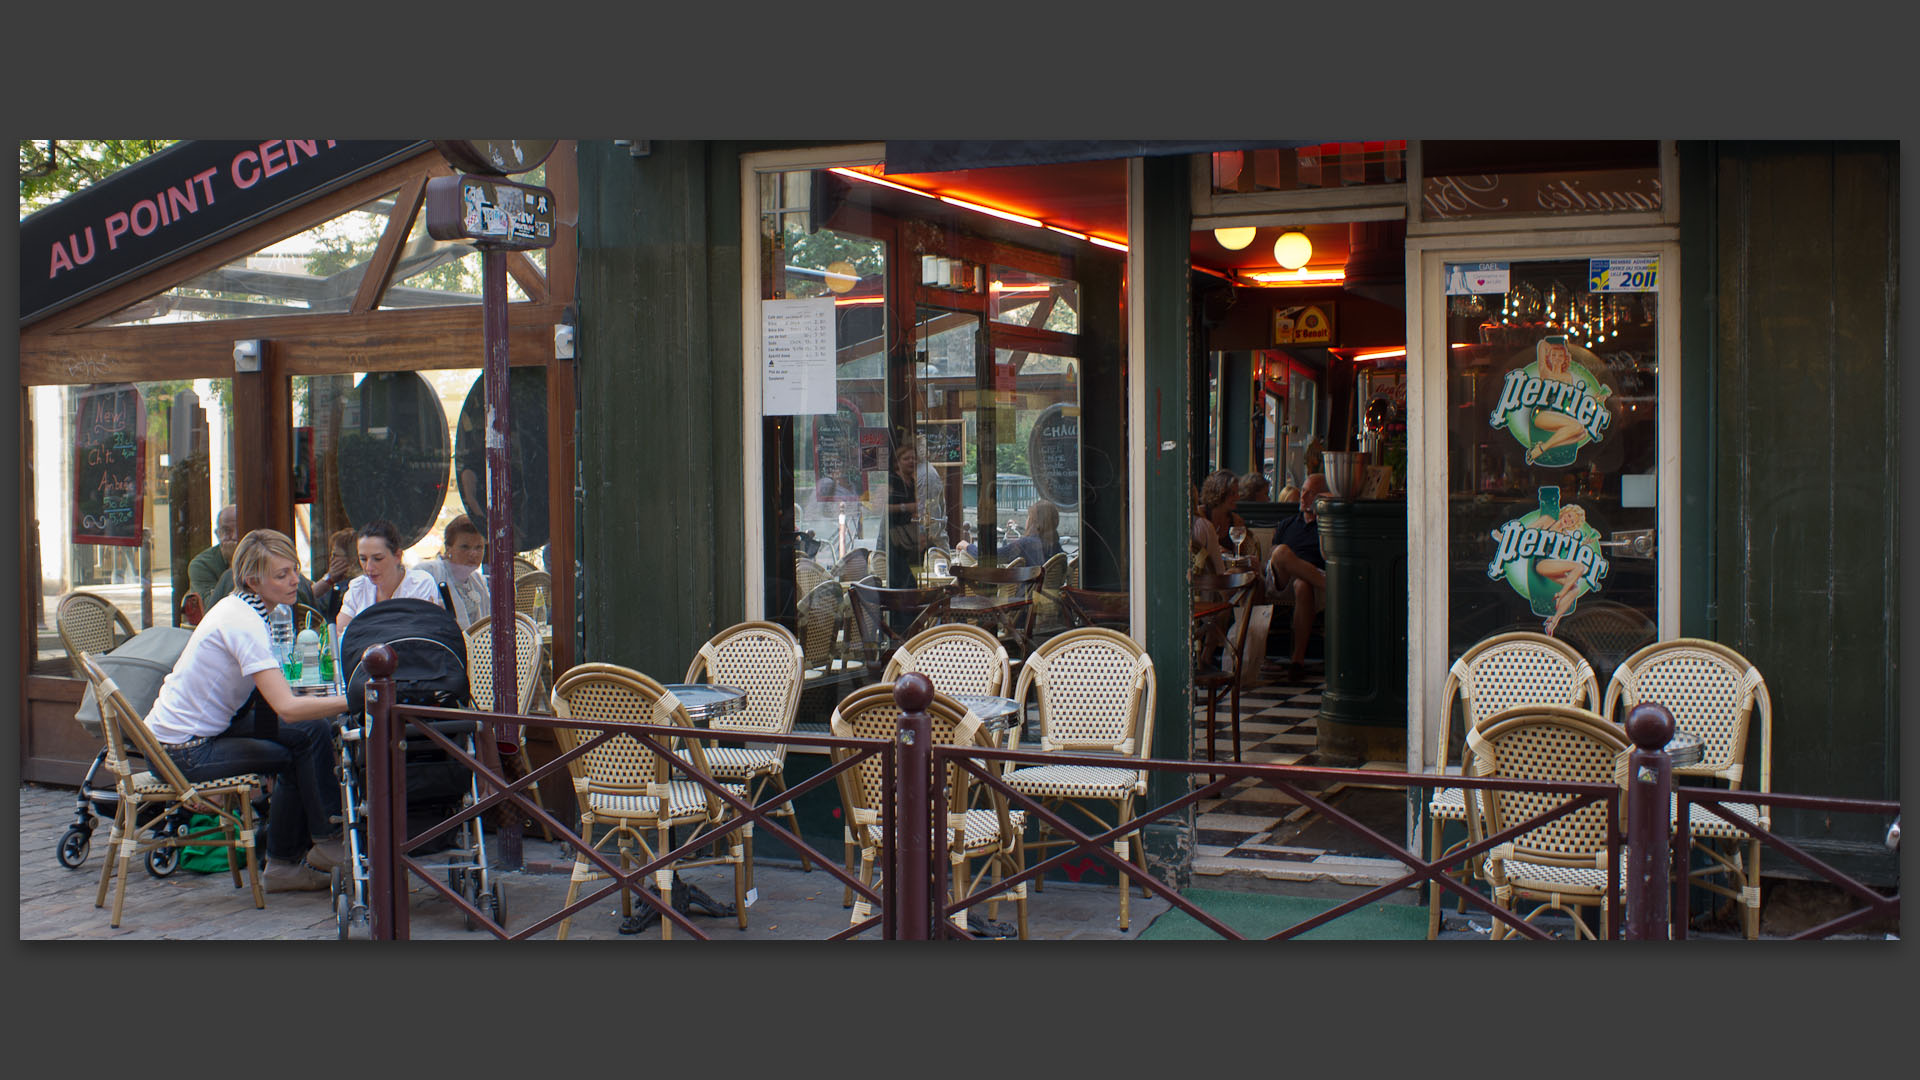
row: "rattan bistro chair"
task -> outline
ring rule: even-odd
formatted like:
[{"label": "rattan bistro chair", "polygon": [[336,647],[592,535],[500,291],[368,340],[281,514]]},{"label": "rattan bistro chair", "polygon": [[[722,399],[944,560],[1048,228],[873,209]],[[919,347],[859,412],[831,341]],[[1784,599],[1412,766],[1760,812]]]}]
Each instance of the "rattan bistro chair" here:
[{"label": "rattan bistro chair", "polygon": [[[917,588],[888,588],[865,581],[852,583],[848,588],[850,619],[848,646],[854,657],[866,663],[872,677],[878,677],[896,647],[927,627],[942,622],[947,614],[951,591],[945,587]],[[895,630],[895,621],[908,623],[903,630]]]},{"label": "rattan bistro chair", "polygon": [[73,591],[61,597],[56,606],[55,621],[58,634],[72,664],[75,677],[84,679],[88,677],[81,657],[86,653],[101,654],[110,652],[121,643],[135,635],[136,631],[124,613],[104,597],[91,592]]},{"label": "rattan bistro chair", "polygon": [[[616,843],[623,872],[634,866],[636,847],[645,863],[672,849],[671,831],[675,826],[710,827],[723,822],[728,808],[718,795],[693,777],[707,775],[705,748],[697,737],[683,737],[664,744],[678,752],[663,756],[630,735],[618,734],[568,762],[581,815],[580,835],[599,851],[610,839]],[[558,680],[551,696],[557,718],[625,723],[646,723],[695,730],[679,699],[643,673],[609,664],[589,663],[572,668]],[[737,918],[741,929],[747,928],[745,825],[723,838],[724,854],[684,860],[654,871],[662,903],[671,905],[674,869],[719,864],[733,866]],[[577,851],[565,903],[573,904],[582,883],[604,877]],[[563,754],[596,737],[598,730],[563,726],[554,729]],[[622,918],[632,916],[632,894],[622,889]],[[566,939],[571,916],[560,921],[556,939]],[[672,919],[660,919],[663,940],[671,937]],[[595,824],[607,827],[598,842],[591,839]],[[745,797],[745,787],[727,784],[730,792]]]},{"label": "rattan bistro chair", "polygon": [[[1452,664],[1443,689],[1435,771],[1443,774],[1461,769],[1450,770],[1448,764],[1456,695],[1464,731],[1481,725],[1500,711],[1523,705],[1565,705],[1591,710],[1600,700],[1599,687],[1589,663],[1566,642],[1529,631],[1514,631],[1491,636],[1477,643]],[[1429,834],[1428,858],[1435,859],[1464,846],[1464,840],[1443,848],[1443,829],[1450,822],[1466,826],[1466,803],[1460,787],[1435,788],[1428,802]],[[1440,925],[1441,885],[1430,884],[1428,939],[1436,939]],[[1471,866],[1458,873],[1461,880],[1470,880]],[[1465,911],[1464,898],[1458,906]]]},{"label": "rattan bistro chair", "polygon": [[[246,881],[241,876],[241,860],[230,852],[228,861],[236,889],[251,884],[256,909],[266,907],[258,866],[252,798],[263,782],[259,774],[244,774],[190,783],[147,728],[143,718],[90,654],[81,654],[80,663],[100,702],[109,766],[115,777],[117,803],[94,905],[102,908],[116,870],[118,875],[110,924],[115,929],[121,924],[128,877],[134,857],[144,855],[149,872],[158,877],[175,865],[176,849],[189,844],[243,850]],[[160,815],[189,813],[214,813],[219,826],[192,832],[184,827],[152,830],[143,838],[141,825]],[[133,755],[145,758],[146,770],[136,771]]]},{"label": "rattan bistro chair", "polygon": [[[1071,806],[1094,827],[1086,831],[1097,834],[1132,818],[1134,799],[1147,793],[1146,771],[1121,764],[1126,758],[1149,758],[1156,684],[1152,659],[1129,636],[1101,627],[1083,627],[1060,634],[1039,645],[1023,666],[1013,697],[1025,702],[1030,691],[1037,696],[1040,751],[1067,754],[1111,754],[1117,760],[1115,766],[1045,765],[1016,768],[1006,775],[1008,785],[1055,811]],[[1122,861],[1133,860],[1145,875],[1144,845],[1136,828],[1115,839],[1112,847]],[[1130,922],[1129,876],[1121,871],[1119,928],[1126,929]],[[1049,840],[1044,823],[1033,849],[1041,850],[1074,843],[1066,838]]]},{"label": "rattan bistro chair", "polygon": [[545,601],[550,611],[551,599],[551,579],[548,572],[536,569],[519,573],[515,580],[515,612],[532,615]]},{"label": "rattan bistro chair", "polygon": [[[1732,790],[1748,779],[1744,767],[1747,744],[1756,719],[1760,761],[1756,791],[1770,792],[1771,704],[1764,678],[1744,656],[1722,644],[1702,639],[1680,638],[1645,646],[1621,662],[1608,683],[1603,714],[1621,723],[1634,705],[1655,701],[1670,710],[1678,730],[1698,736],[1704,743],[1703,759],[1696,765],[1674,768],[1676,782],[1722,780]],[[1690,872],[1690,882],[1741,904],[1746,938],[1759,936],[1761,842],[1702,806],[1693,805],[1689,823],[1694,849],[1709,858],[1709,865]],[[1724,809],[1764,829],[1771,829],[1768,809],[1753,803],[1729,803]]]},{"label": "rattan bistro chair", "polygon": [[[1024,869],[1023,812],[1009,810],[1003,793],[989,788],[986,807],[972,807],[972,775],[950,762],[944,781],[948,791],[947,836],[952,901],[957,903],[981,887],[983,881],[995,882]],[[884,784],[883,761],[870,755],[837,776],[845,815],[859,848],[861,885],[872,888],[876,864],[883,845],[883,806],[895,793]],[[894,683],[884,682],[861,688],[844,699],[830,717],[830,729],[835,737],[894,740],[898,734],[901,709],[894,699]],[[992,746],[991,737],[978,717],[946,694],[936,691],[927,707],[933,744],[948,746]],[[1023,882],[1003,894],[1015,903],[1019,938],[1027,938],[1026,886]],[[871,906],[863,897],[855,905],[849,924],[857,925],[872,916]],[[836,765],[853,752],[836,747],[832,752]],[[965,928],[966,914],[957,912],[951,919],[956,927]],[[998,899],[989,901],[989,918],[996,915]],[[930,790],[939,791],[941,784],[937,777]]]},{"label": "rattan bistro chair", "polygon": [[[1618,866],[1609,866],[1607,804],[1597,801],[1493,847],[1482,865],[1497,905],[1517,914],[1516,900],[1540,901],[1522,920],[1529,922],[1544,911],[1555,910],[1571,915],[1576,937],[1594,938],[1575,907],[1599,907],[1599,937],[1608,934],[1608,873],[1621,877],[1627,854],[1623,845]],[[1526,705],[1496,713],[1485,725],[1469,729],[1466,739],[1472,757],[1471,776],[1522,780],[1618,783],[1624,755],[1631,747],[1621,729],[1588,710],[1564,706]],[[1523,790],[1474,789],[1469,820],[1470,837],[1476,842],[1562,804],[1571,797]],[[1505,923],[1495,918],[1490,937],[1499,941],[1510,933]]]},{"label": "rattan bistro chair", "polygon": [[[1210,619],[1197,620],[1194,626],[1195,662],[1194,685],[1206,694],[1205,732],[1207,761],[1216,761],[1216,712],[1222,697],[1229,697],[1233,761],[1241,762],[1241,690],[1254,585],[1260,580],[1260,575],[1250,570],[1223,574],[1193,573],[1191,583],[1195,594],[1204,592],[1218,596],[1230,605],[1229,611],[1235,615],[1230,624]],[[1216,649],[1224,658],[1217,668],[1210,662]]]},{"label": "rattan bistro chair", "polygon": [[969,624],[949,623],[924,629],[903,643],[894,651],[881,676],[882,681],[893,682],[908,672],[918,672],[927,676],[938,692],[949,694],[977,694],[999,696],[1005,694],[1012,680],[1009,658],[1004,645],[989,631]]},{"label": "rattan bistro chair", "polygon": [[[530,615],[515,612],[514,656],[517,705],[513,710],[521,714],[530,714],[542,691],[542,646],[540,628]],[[495,709],[491,615],[477,617],[465,631],[468,682],[474,710],[486,712]],[[519,734],[520,761],[531,771],[531,762],[526,750],[526,729],[522,727]],[[529,790],[537,807],[546,808],[537,782]],[[540,827],[547,841],[552,842],[554,838],[549,827],[543,822]]]},{"label": "rattan bistro chair", "polygon": [[[801,644],[791,631],[776,623],[755,620],[727,628],[702,645],[688,667],[684,682],[713,682],[747,693],[746,709],[708,720],[708,728],[774,735],[790,734],[795,723],[803,681],[804,658]],[[716,744],[706,748],[707,769],[714,778],[747,786],[749,801],[757,806],[768,789],[783,794],[786,743],[759,746]],[[800,830],[791,800],[772,811],[798,837]],[[751,826],[745,833],[749,888],[753,887]],[[811,870],[811,859],[803,849],[799,852],[803,870]]]}]

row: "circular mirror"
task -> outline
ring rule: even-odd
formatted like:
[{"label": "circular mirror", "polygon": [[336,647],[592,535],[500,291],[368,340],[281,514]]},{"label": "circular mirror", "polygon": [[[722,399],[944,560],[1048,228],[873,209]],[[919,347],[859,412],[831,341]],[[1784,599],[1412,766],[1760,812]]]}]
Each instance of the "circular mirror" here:
[{"label": "circular mirror", "polygon": [[[550,537],[548,497],[546,389],[544,369],[527,367],[509,369],[509,431],[507,448],[513,545],[518,553],[544,548]],[[455,458],[459,494],[466,513],[485,537],[488,527],[485,431],[485,379],[476,377],[458,417]]]},{"label": "circular mirror", "polygon": [[446,496],[451,458],[445,409],[433,387],[415,371],[366,374],[347,396],[338,451],[338,475],[343,509],[356,527],[378,518],[391,522],[400,533],[406,548],[425,538],[437,519]]}]

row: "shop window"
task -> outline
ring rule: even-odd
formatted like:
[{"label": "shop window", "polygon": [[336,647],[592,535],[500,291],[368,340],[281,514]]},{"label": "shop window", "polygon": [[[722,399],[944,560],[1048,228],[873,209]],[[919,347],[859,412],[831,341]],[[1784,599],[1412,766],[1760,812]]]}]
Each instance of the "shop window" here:
[{"label": "shop window", "polygon": [[[950,558],[964,548],[982,565],[1009,562],[1037,501],[1058,510],[1057,539],[1085,589],[1124,590],[1128,579],[1124,289],[1126,184],[1124,162],[899,176],[874,166],[764,173],[753,196],[761,215],[762,304],[748,322],[757,343],[762,411],[765,614],[809,638],[809,683],[865,680],[876,673],[845,603],[820,600],[820,575],[898,587],[950,582]],[[1070,624],[1055,595],[1036,614],[1036,642]],[[909,501],[915,509],[889,515],[889,504]]]},{"label": "shop window", "polygon": [[37,594],[29,600],[36,642],[32,670],[36,674],[71,675],[53,616],[60,597],[75,588],[102,595],[116,605],[136,629],[179,624],[179,603],[188,589],[189,561],[213,544],[215,516],[233,500],[234,476],[230,381],[204,379],[27,388],[32,450],[28,468],[33,523],[28,560],[38,568],[30,578]]},{"label": "shop window", "polygon": [[1285,191],[1306,191],[1405,182],[1405,139],[1331,142],[1298,147],[1221,151],[1211,154],[1211,190],[1214,195],[1246,194]]},{"label": "shop window", "polygon": [[278,241],[119,310],[92,324],[98,326],[147,325],[295,314],[342,312],[349,310],[379,240],[389,224],[398,192],[394,190],[310,229]]}]

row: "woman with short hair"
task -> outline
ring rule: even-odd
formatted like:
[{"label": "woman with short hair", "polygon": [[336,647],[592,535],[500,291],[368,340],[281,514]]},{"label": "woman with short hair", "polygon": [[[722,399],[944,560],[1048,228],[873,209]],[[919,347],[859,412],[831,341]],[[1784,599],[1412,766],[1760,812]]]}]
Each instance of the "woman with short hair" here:
[{"label": "woman with short hair", "polygon": [[463,632],[478,618],[490,615],[491,603],[487,580],[481,569],[486,549],[485,541],[480,531],[465,514],[459,514],[449,522],[443,533],[443,554],[439,558],[423,562],[418,569],[430,575],[438,585],[445,585],[453,604],[453,614]]},{"label": "woman with short hair", "polygon": [[359,531],[357,545],[362,574],[350,583],[335,623],[343,635],[352,618],[362,610],[376,603],[399,597],[416,598],[439,604],[440,600],[436,584],[432,576],[423,570],[406,567],[401,556],[404,547],[397,529],[390,523],[379,518],[365,523]]},{"label": "woman with short hair", "polygon": [[250,773],[275,774],[266,830],[266,891],[303,891],[329,888],[328,871],[344,861],[336,818],[340,810],[328,718],[347,711],[344,695],[296,696],[284,677],[272,647],[268,620],[274,606],[294,603],[299,579],[297,554],[290,539],[277,531],[262,529],[248,533],[236,546],[233,568],[238,587],[206,612],[165,681],[147,719],[148,728],[190,782]]}]

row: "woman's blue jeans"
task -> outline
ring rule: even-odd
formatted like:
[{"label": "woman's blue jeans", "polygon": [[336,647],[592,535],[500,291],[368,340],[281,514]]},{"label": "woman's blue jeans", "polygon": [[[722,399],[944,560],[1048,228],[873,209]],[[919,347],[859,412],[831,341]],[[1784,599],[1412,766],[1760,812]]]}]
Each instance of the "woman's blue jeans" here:
[{"label": "woman's blue jeans", "polygon": [[303,857],[311,841],[330,839],[339,834],[339,786],[335,776],[330,724],[324,720],[258,725],[271,730],[271,737],[254,737],[256,714],[273,715],[257,693],[241,708],[228,732],[196,746],[168,751],[188,781],[208,780],[245,773],[273,774],[278,777],[270,799],[265,847],[269,860],[295,862]]}]

